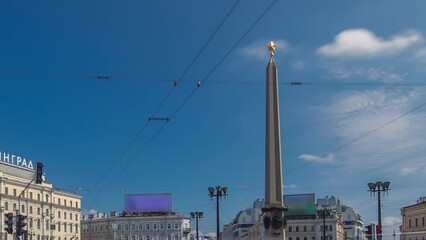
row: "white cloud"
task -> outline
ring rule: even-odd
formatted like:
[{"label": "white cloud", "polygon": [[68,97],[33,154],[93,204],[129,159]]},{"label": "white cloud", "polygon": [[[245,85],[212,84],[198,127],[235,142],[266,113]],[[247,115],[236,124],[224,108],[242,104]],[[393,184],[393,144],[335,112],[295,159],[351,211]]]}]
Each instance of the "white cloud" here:
[{"label": "white cloud", "polygon": [[283,188],[286,189],[292,189],[297,188],[297,185],[293,184],[288,184],[290,185],[284,185]]},{"label": "white cloud", "polygon": [[[250,44],[242,49],[241,53],[246,57],[252,59],[264,60],[268,58],[269,54],[268,50],[266,46],[271,41],[258,41],[251,44]],[[277,39],[279,40],[273,40],[273,41],[276,45],[276,52],[288,52],[290,46],[285,40],[281,40]]]},{"label": "white cloud", "polygon": [[385,217],[383,220],[382,225],[385,226],[389,226],[398,227],[402,222],[401,217],[394,217],[390,216],[392,217]]},{"label": "white cloud", "polygon": [[426,48],[421,48],[423,49],[418,50],[415,55],[417,58],[424,59],[426,60]]},{"label": "white cloud", "polygon": [[409,175],[414,173],[418,170],[417,169],[416,167],[406,166],[408,167],[403,167],[401,170],[401,175],[406,176],[404,175]]},{"label": "white cloud", "polygon": [[362,78],[373,81],[379,81],[389,83],[399,82],[404,80],[404,75],[399,74],[383,68],[365,67],[354,68],[352,69],[346,68],[340,65],[326,65],[325,68],[331,75],[332,78],[344,79],[357,78]]},{"label": "white cloud", "polygon": [[334,155],[332,154],[328,154],[327,156],[323,157],[315,155],[307,154],[303,154],[299,156],[299,159],[310,162],[332,162],[334,159]]},{"label": "white cloud", "polygon": [[334,38],[334,42],[325,45],[317,49],[316,53],[322,56],[344,58],[363,58],[367,57],[369,58],[392,54],[408,48],[413,45],[422,41],[422,35],[418,32],[414,30],[407,31],[399,35],[395,35],[389,39],[385,40],[377,36],[372,32],[366,29],[361,28],[357,29],[348,29],[341,32]]},{"label": "white cloud", "polygon": [[418,109],[409,113],[408,112],[419,106],[419,102],[425,97],[420,89],[415,88],[410,90],[383,90],[351,91],[333,97],[332,102],[319,111],[330,121],[323,128],[328,129],[328,134],[341,141],[341,145],[348,144],[347,146],[334,153],[344,177],[348,179],[348,173],[342,169],[351,169],[351,174],[368,171],[374,169],[376,174],[392,174],[393,178],[398,174],[410,174],[417,161],[425,154],[426,144],[424,140],[424,128],[425,109]]},{"label": "white cloud", "polygon": [[301,70],[305,68],[306,66],[305,62],[303,60],[299,60],[294,62],[293,61],[292,65],[295,70]]}]

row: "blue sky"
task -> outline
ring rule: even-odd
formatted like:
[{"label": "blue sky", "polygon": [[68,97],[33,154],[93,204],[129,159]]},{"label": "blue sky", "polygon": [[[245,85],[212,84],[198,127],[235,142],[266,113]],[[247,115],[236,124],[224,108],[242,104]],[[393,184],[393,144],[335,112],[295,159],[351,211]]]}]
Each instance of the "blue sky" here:
[{"label": "blue sky", "polygon": [[[334,195],[359,211],[366,223],[376,221],[376,199],[367,193],[367,183],[373,181],[392,181],[392,191],[382,199],[385,233],[389,234],[398,229],[401,207],[414,204],[419,197],[424,196],[426,164],[424,135],[426,60],[424,1],[315,1],[240,1],[206,47],[184,75],[185,70],[236,2],[232,1],[77,1],[11,2],[3,3],[0,16],[0,92],[0,147],[2,151],[14,153],[45,164],[46,178],[56,187],[76,191],[83,196],[83,210],[111,211],[123,209],[123,194],[173,192],[175,211],[184,214],[194,211],[205,211],[206,218],[199,224],[205,233],[215,230],[215,209],[207,194],[207,187],[219,185],[228,186],[230,195],[222,204],[222,223],[229,223],[238,211],[250,206],[254,200],[264,196],[264,156],[265,70],[268,59],[266,44],[273,39],[278,45],[276,60],[279,68],[282,147],[285,194],[316,192],[317,197]],[[156,117],[172,117],[170,122],[153,121],[144,127],[154,112]],[[294,81],[304,82],[303,86],[292,86],[285,84]],[[272,8],[255,24],[256,20],[272,3]],[[97,80],[94,76],[111,76],[109,80]],[[204,82],[193,94],[197,81]],[[173,89],[174,79],[181,82]],[[131,143],[143,128],[143,133]]]}]

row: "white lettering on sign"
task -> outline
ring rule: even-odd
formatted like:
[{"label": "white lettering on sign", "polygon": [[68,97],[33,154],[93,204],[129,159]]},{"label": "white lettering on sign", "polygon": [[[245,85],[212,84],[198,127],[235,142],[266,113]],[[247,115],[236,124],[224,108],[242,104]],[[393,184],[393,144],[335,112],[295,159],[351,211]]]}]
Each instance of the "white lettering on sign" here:
[{"label": "white lettering on sign", "polygon": [[20,156],[3,152],[0,151],[0,163],[1,163],[14,166],[28,170],[34,171],[34,166],[31,160],[28,160]]}]

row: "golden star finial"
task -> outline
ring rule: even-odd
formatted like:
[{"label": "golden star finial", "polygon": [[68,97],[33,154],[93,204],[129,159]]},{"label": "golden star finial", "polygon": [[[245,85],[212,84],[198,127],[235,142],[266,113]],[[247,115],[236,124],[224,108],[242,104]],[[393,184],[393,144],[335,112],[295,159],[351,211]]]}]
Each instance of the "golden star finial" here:
[{"label": "golden star finial", "polygon": [[268,48],[269,53],[270,51],[270,57],[273,57],[274,55],[274,53],[276,49],[276,45],[272,40],[267,46]]}]

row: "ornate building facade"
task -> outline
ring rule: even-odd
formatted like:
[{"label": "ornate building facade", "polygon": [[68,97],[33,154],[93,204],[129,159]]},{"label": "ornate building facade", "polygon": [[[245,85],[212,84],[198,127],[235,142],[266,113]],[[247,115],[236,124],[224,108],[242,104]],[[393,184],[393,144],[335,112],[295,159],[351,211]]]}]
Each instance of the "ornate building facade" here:
[{"label": "ornate building facade", "polygon": [[[16,239],[16,215],[21,215],[25,217],[26,226],[22,229],[27,232],[21,236],[22,239],[35,240],[80,240],[80,223],[81,197],[76,194],[55,189],[52,184],[44,181],[37,185],[34,180],[36,176],[34,164],[16,155],[0,152],[0,227],[1,231],[0,240],[12,240]],[[5,225],[5,214],[12,213],[14,218],[13,233],[9,234],[4,231]]]},{"label": "ornate building facade", "polygon": [[170,213],[160,213],[156,212],[146,213],[129,213],[117,214],[113,212],[109,215],[102,213],[89,214],[88,216],[83,216],[82,225],[82,240],[185,240],[189,240],[191,231],[190,224],[190,218],[182,216],[172,212]]},{"label": "ornate building facade", "polygon": [[426,238],[426,197],[420,197],[416,204],[409,206],[401,208],[402,221],[402,225],[400,227],[400,233],[401,231],[400,240],[425,240]]}]

